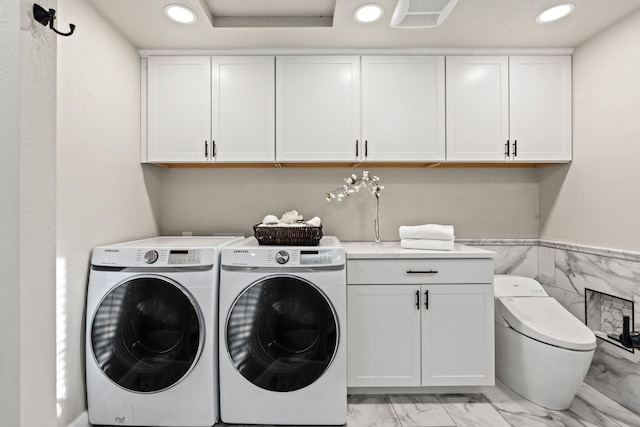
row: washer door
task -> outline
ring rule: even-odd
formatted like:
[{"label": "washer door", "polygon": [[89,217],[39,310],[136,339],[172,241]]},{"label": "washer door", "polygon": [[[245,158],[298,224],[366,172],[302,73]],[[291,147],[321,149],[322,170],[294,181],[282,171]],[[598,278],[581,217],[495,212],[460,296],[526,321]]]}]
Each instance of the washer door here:
[{"label": "washer door", "polygon": [[329,367],[336,353],[339,339],[338,320],[331,304],[321,290],[311,283],[295,276],[271,276],[258,281],[249,286],[234,302],[229,312],[225,331],[227,348],[233,364],[240,374],[257,386],[270,391],[285,392],[298,390],[315,382]]},{"label": "washer door", "polygon": [[173,280],[160,276],[148,275],[133,277],[115,286],[101,301],[94,315],[91,331],[91,345],[96,362],[105,375],[117,385],[134,392],[156,392],[174,386],[189,373],[199,358],[203,347],[204,335],[204,323],[199,307],[186,289]]}]

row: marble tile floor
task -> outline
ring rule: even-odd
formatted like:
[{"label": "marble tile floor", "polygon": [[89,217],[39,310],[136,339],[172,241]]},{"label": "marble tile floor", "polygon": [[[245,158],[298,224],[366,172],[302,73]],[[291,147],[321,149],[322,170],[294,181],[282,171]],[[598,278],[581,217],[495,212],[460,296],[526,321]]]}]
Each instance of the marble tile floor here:
[{"label": "marble tile floor", "polygon": [[640,417],[602,394],[587,384],[583,384],[570,407],[564,411],[547,410],[524,399],[496,380],[496,387],[488,387],[480,394],[395,395],[352,395],[348,397],[348,406],[347,427],[516,427],[572,427],[576,426],[603,427],[640,427]]}]

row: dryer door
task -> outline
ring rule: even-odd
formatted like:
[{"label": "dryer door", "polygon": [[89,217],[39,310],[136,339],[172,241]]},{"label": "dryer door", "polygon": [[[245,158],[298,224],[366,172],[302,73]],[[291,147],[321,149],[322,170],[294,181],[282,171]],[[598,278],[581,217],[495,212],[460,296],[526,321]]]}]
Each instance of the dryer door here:
[{"label": "dryer door", "polygon": [[228,315],[225,332],[227,349],[233,364],[240,374],[257,386],[270,391],[283,392],[298,390],[311,384],[321,377],[333,360],[337,350],[339,339],[338,319],[331,303],[320,289],[311,283],[296,276],[280,275],[267,277],[251,284],[234,302]]},{"label": "dryer door", "polygon": [[195,300],[187,290],[176,282],[166,277],[154,275],[142,275],[130,278],[111,289],[98,306],[93,318],[91,330],[91,345],[96,363],[108,378],[120,387],[136,392],[156,392],[172,387],[188,374],[196,363],[202,351],[204,338],[204,326],[202,314]]}]

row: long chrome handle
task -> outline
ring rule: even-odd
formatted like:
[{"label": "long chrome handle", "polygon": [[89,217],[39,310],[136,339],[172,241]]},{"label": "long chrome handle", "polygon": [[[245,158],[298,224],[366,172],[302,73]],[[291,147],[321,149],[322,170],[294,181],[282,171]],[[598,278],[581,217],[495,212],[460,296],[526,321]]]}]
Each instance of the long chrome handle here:
[{"label": "long chrome handle", "polygon": [[409,270],[405,272],[408,274],[436,274],[439,272],[436,270],[423,270],[415,271]]}]

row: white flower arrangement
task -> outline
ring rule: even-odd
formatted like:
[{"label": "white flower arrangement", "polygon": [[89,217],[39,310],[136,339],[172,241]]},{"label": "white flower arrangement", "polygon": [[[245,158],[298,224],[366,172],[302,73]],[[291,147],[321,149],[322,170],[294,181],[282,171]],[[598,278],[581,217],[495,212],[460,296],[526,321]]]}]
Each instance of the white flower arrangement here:
[{"label": "white flower arrangement", "polygon": [[339,202],[362,188],[366,188],[370,193],[374,195],[376,199],[374,223],[374,244],[378,245],[381,244],[380,239],[380,194],[384,187],[385,186],[380,185],[380,180],[378,176],[369,177],[369,172],[364,170],[360,179],[354,174],[344,180],[345,184],[334,190],[325,194],[325,199],[330,202],[335,199]]},{"label": "white flower arrangement", "polygon": [[378,176],[369,177],[369,172],[365,170],[359,179],[354,173],[349,177],[344,179],[345,184],[334,190],[325,194],[326,200],[330,202],[335,199],[339,202],[343,200],[346,197],[356,192],[359,192],[361,188],[365,188],[373,194],[378,200],[381,191],[385,187],[380,185],[380,180]]}]

